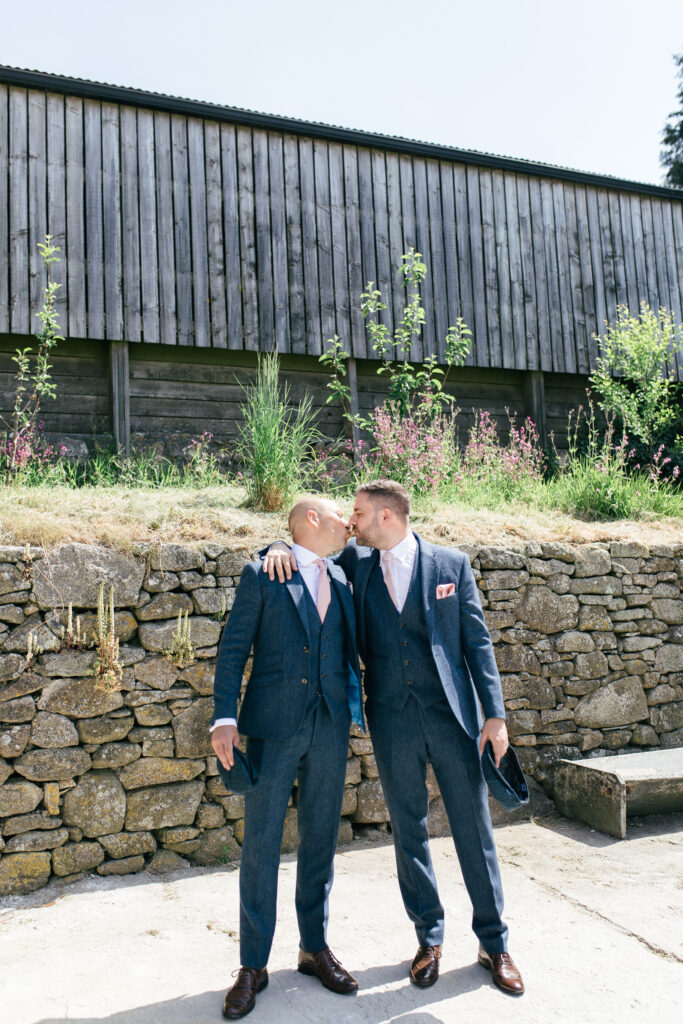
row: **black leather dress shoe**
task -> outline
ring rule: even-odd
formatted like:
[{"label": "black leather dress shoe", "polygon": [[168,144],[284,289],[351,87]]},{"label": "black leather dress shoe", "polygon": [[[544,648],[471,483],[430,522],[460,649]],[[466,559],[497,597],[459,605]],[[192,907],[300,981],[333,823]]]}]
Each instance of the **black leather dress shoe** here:
[{"label": "black leather dress shoe", "polygon": [[235,1020],[245,1016],[253,1009],[257,994],[263,990],[268,984],[268,975],[266,969],[255,969],[241,966],[235,983],[225,996],[222,1013],[224,1018],[231,1020]]},{"label": "black leather dress shoe", "polygon": [[441,957],[441,946],[420,946],[411,965],[410,972],[411,981],[419,987],[428,988],[437,981],[439,974],[439,961]]},{"label": "black leather dress shoe", "polygon": [[489,954],[480,946],[478,953],[478,962],[487,969],[491,971],[493,981],[502,991],[512,995],[522,995],[525,990],[521,974],[507,952]]},{"label": "black leather dress shoe", "polygon": [[359,988],[358,983],[340,963],[332,953],[328,947],[316,953],[299,952],[298,965],[298,971],[304,974],[318,977],[326,988],[338,994],[355,994]]}]

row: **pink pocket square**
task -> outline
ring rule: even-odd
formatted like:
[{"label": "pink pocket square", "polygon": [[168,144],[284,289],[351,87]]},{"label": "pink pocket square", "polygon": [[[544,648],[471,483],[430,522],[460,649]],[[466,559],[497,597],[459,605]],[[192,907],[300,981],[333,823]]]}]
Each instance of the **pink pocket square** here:
[{"label": "pink pocket square", "polygon": [[442,599],[454,595],[456,589],[454,583],[438,584],[436,590],[436,595],[437,599]]}]

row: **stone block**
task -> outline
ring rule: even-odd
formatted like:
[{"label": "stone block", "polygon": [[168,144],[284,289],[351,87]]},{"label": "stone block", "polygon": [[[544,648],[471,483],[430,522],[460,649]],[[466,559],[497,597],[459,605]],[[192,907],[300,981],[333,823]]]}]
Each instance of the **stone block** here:
[{"label": "stone block", "polygon": [[244,817],[244,796],[237,794],[230,794],[223,797],[219,797],[220,803],[225,813],[225,817],[230,820],[236,820]]},{"label": "stone block", "polygon": [[644,544],[637,542],[621,542],[615,541],[610,544],[610,552],[613,558],[648,558],[650,554],[649,548]]},{"label": "stone block", "polygon": [[567,565],[564,561],[555,559],[544,559],[530,558],[529,569],[532,575],[547,578],[559,574],[569,575],[574,573],[574,566]]},{"label": "stone block", "polygon": [[163,705],[151,704],[153,705],[144,705],[135,709],[134,715],[138,725],[145,727],[164,726],[174,717],[167,706]]},{"label": "stone block", "polygon": [[592,652],[595,648],[595,643],[592,637],[588,633],[572,630],[561,635],[557,640],[555,645],[558,652],[563,653],[585,653]]},{"label": "stone block", "polygon": [[366,755],[361,755],[361,772],[363,777],[370,778],[378,778],[379,774],[376,761],[374,754],[368,754]]},{"label": "stone block", "polygon": [[147,866],[147,870],[152,874],[159,875],[167,874],[179,870],[184,869],[190,866],[189,861],[184,858],[175,852],[170,850],[158,850],[153,856]]},{"label": "stone block", "polygon": [[30,724],[20,724],[22,725],[6,726],[0,730],[0,757],[11,758],[15,758],[22,754],[26,747],[29,741],[31,729]]},{"label": "stone block", "polygon": [[[176,622],[172,620],[167,620],[162,622],[142,622],[139,627],[139,639],[142,646],[147,650],[154,652],[164,652],[171,648],[172,636],[176,628]],[[189,618],[191,641],[196,648],[208,647],[218,643],[222,626],[215,621],[204,617],[195,616]]]},{"label": "stone block", "polygon": [[20,895],[29,893],[41,888],[48,882],[51,870],[51,856],[49,852],[39,852],[37,853],[18,853],[0,857],[0,895]]},{"label": "stone block", "polygon": [[531,733],[535,733],[541,728],[541,719],[539,713],[534,710],[523,710],[511,712],[507,718],[507,726],[510,737]]},{"label": "stone block", "polygon": [[203,781],[177,782],[169,785],[156,785],[150,788],[132,791],[128,795],[125,826],[128,831],[154,830],[165,826],[193,824],[204,788]]},{"label": "stone block", "polygon": [[21,606],[8,604],[10,605],[0,605],[0,622],[4,622],[9,624],[16,625],[20,624],[24,621],[25,613]]},{"label": "stone block", "polygon": [[199,837],[197,849],[192,853],[192,861],[199,865],[206,865],[231,862],[240,859],[241,849],[234,837],[231,826],[222,827],[208,830]]},{"label": "stone block", "polygon": [[528,702],[528,707],[534,709],[545,709],[554,708],[556,703],[556,699],[554,691],[551,685],[541,679],[532,678],[527,683],[525,687],[525,695]]},{"label": "stone block", "polygon": [[341,813],[343,817],[347,817],[353,815],[357,807],[357,792],[355,787],[349,786],[344,789]]},{"label": "stone block", "polygon": [[548,588],[542,585],[527,589],[517,602],[516,609],[516,616],[532,629],[548,634],[573,629],[578,623],[579,604],[575,596],[569,595],[557,595]]},{"label": "stone block", "polygon": [[180,674],[180,670],[166,657],[151,658],[136,664],[134,671],[136,680],[145,686],[158,690],[166,690],[171,688]]},{"label": "stone block", "polygon": [[98,840],[111,858],[121,859],[148,853],[153,853],[157,848],[157,843],[151,832],[120,832],[113,834],[100,836]]},{"label": "stone block", "polygon": [[235,589],[218,588],[214,589],[206,589],[203,588],[192,591],[192,599],[195,612],[199,614],[216,614],[224,613],[232,608],[236,592]]},{"label": "stone block", "polygon": [[616,577],[606,576],[592,577],[580,578],[572,580],[570,588],[571,593],[575,595],[620,595],[622,592],[622,581]]},{"label": "stone block", "polygon": [[485,573],[481,583],[482,589],[489,591],[499,591],[516,590],[528,582],[529,578],[529,573],[523,569],[516,570],[495,570]]},{"label": "stone block", "polygon": [[116,607],[128,607],[136,605],[145,569],[145,563],[122,552],[101,546],[80,544],[64,544],[46,554],[42,562],[40,573],[35,574],[34,589],[36,603],[41,610],[66,606],[70,603],[79,608],[97,608],[100,585],[105,584],[105,596],[109,595],[110,586],[114,586],[114,601]]},{"label": "stone block", "polygon": [[39,712],[33,722],[30,741],[34,746],[46,748],[58,748],[74,746],[80,742],[77,730],[73,722],[65,716],[52,714],[48,712]]},{"label": "stone block", "polygon": [[48,814],[54,816],[58,815],[61,801],[61,792],[58,782],[46,782],[43,786],[43,804]]},{"label": "stone block", "polygon": [[291,853],[297,850],[299,843],[297,810],[293,807],[289,807],[286,813],[281,848],[281,853]]},{"label": "stone block", "polygon": [[37,668],[39,674],[50,677],[85,677],[91,674],[97,652],[91,650],[85,651],[70,650],[55,654],[44,655],[40,657]]},{"label": "stone block", "polygon": [[652,726],[641,723],[634,727],[631,738],[631,743],[641,746],[657,746],[660,742],[659,737]]},{"label": "stone block", "polygon": [[0,722],[5,723],[20,723],[32,721],[36,713],[35,702],[31,696],[27,696],[0,703]]},{"label": "stone block", "polygon": [[602,686],[581,700],[574,710],[574,720],[577,725],[595,729],[612,728],[633,723],[648,718],[649,711],[644,690],[638,677],[628,677]]},{"label": "stone block", "polygon": [[35,692],[42,689],[45,685],[45,679],[37,674],[29,673],[25,673],[19,678],[0,689],[0,704]]},{"label": "stone block", "polygon": [[558,559],[567,563],[572,563],[576,561],[576,550],[569,545],[561,542],[546,542],[532,548],[531,543],[527,545],[527,553],[536,557],[541,555],[545,558],[552,559]]},{"label": "stone block", "polygon": [[177,756],[195,758],[213,754],[209,730],[209,726],[213,713],[213,700],[207,697],[198,699],[191,706],[174,717],[172,722]]},{"label": "stone block", "polygon": [[81,743],[91,743],[104,744],[125,739],[135,724],[133,716],[115,718],[106,716],[90,719],[82,719],[77,722],[77,729]]},{"label": "stone block", "polygon": [[359,757],[354,756],[347,759],[345,782],[345,786],[357,784],[361,782],[361,763]]},{"label": "stone block", "polygon": [[575,668],[575,674],[578,678],[587,679],[602,679],[607,675],[609,668],[607,657],[601,651],[592,651],[594,652],[578,654],[574,660]]},{"label": "stone block", "polygon": [[35,852],[51,850],[63,845],[68,841],[69,835],[66,828],[58,828],[52,831],[41,830],[24,832],[7,839],[3,856],[15,852]]},{"label": "stone block", "polygon": [[239,548],[235,549],[228,549],[217,558],[216,575],[226,577],[239,577],[247,564],[253,560],[250,552],[244,548]]},{"label": "stone block", "polygon": [[158,593],[153,599],[142,608],[137,610],[137,617],[140,622],[145,622],[157,620],[177,619],[178,613],[193,612],[193,603],[191,597],[183,593],[169,593]]},{"label": "stone block", "polygon": [[135,856],[111,861],[102,864],[97,867],[97,874],[104,876],[123,875],[137,872],[142,870],[145,865],[145,860],[143,856]]},{"label": "stone block", "polygon": [[179,576],[171,572],[150,572],[144,582],[146,590],[150,593],[166,592],[174,589],[179,586]]},{"label": "stone block", "polygon": [[[134,635],[137,629],[137,622],[134,615],[128,610],[115,611],[114,622],[114,634],[122,644],[130,640]],[[76,628],[76,618],[80,619],[80,635],[89,642],[96,641],[98,634],[98,623],[97,614],[88,612],[73,615],[73,627]],[[65,608],[59,612],[59,620],[64,628],[68,621],[68,612]]]},{"label": "stone block", "polygon": [[632,735],[632,731],[627,729],[615,729],[603,731],[602,747],[611,750],[617,750],[626,747],[631,741]]},{"label": "stone block", "polygon": [[35,749],[27,752],[14,762],[14,768],[17,773],[33,781],[70,780],[87,772],[91,766],[91,758],[82,748],[63,748],[61,749]]},{"label": "stone block", "polygon": [[104,851],[98,842],[80,842],[67,844],[53,851],[52,856],[52,864],[54,873],[60,876],[65,876],[95,870],[103,861],[105,856]]},{"label": "stone block", "polygon": [[197,813],[196,822],[201,829],[208,829],[217,828],[224,824],[226,817],[225,812],[219,804],[206,802],[201,804]]},{"label": "stone block", "polygon": [[26,659],[20,654],[12,653],[8,654],[0,655],[0,682],[4,682],[15,679],[23,672],[26,665]]},{"label": "stone block", "polygon": [[389,813],[384,798],[382,789],[379,780],[367,779],[361,782],[357,789],[357,807],[352,816],[353,820],[359,823],[366,823],[385,822],[389,820]]},{"label": "stone block", "polygon": [[8,652],[25,653],[28,649],[29,636],[32,635],[34,646],[45,651],[58,651],[60,647],[60,640],[44,622],[38,612],[26,618],[22,625],[10,632],[3,640],[3,649]]},{"label": "stone block", "polygon": [[104,744],[91,754],[92,764],[93,769],[113,769],[125,766],[140,758],[143,748],[138,744],[123,742],[121,743],[108,743]]},{"label": "stone block", "polygon": [[154,545],[150,552],[150,566],[153,571],[174,572],[185,571],[202,567],[206,561],[203,552],[197,549],[175,543],[165,543],[158,545]]},{"label": "stone block", "polygon": [[197,662],[180,672],[179,681],[186,682],[200,695],[209,695],[213,694],[213,681],[215,669],[215,665],[207,662]]},{"label": "stone block", "polygon": [[649,705],[656,705],[673,701],[681,694],[680,690],[668,684],[660,684],[652,688],[648,689],[647,696],[647,701]]},{"label": "stone block", "polygon": [[655,730],[659,733],[666,732],[671,732],[683,728],[683,702],[678,702],[659,706],[651,709],[650,716],[650,721]]},{"label": "stone block", "polygon": [[611,561],[609,551],[598,548],[588,548],[582,547],[577,549],[576,554],[575,578],[584,578],[597,577],[609,573],[611,568]]},{"label": "stone block", "polygon": [[[145,787],[187,781],[195,778],[205,770],[205,761],[179,758],[143,757],[122,769],[119,776],[123,787],[127,790],[139,789]],[[107,828],[108,832],[115,830]]]},{"label": "stone block", "polygon": [[541,668],[537,655],[528,647],[521,645],[502,644],[495,648],[495,657],[498,668],[501,673],[511,673],[526,672],[540,676]]},{"label": "stone block", "polygon": [[109,771],[93,771],[80,780],[77,786],[66,793],[64,797],[62,815],[65,824],[79,828],[88,839],[117,832],[123,828],[126,808],[126,796],[122,786],[115,774]]},{"label": "stone block", "polygon": [[678,672],[683,671],[683,644],[663,644],[657,652],[655,660],[655,670],[661,673]]},{"label": "stone block", "polygon": [[58,679],[51,682],[44,689],[38,704],[38,709],[75,718],[94,718],[121,707],[124,701],[121,692],[111,692],[96,688],[92,677],[83,679]]},{"label": "stone block", "polygon": [[35,812],[23,814],[5,819],[4,828],[0,830],[5,837],[16,835],[25,832],[45,829],[46,830],[58,828],[62,825],[62,819],[57,816],[53,816],[42,811],[35,811]]}]

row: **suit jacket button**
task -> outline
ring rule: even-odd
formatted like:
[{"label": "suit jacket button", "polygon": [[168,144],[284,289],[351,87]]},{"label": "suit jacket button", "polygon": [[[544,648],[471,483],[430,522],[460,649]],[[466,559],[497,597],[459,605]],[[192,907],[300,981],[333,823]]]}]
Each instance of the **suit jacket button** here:
[{"label": "suit jacket button", "polygon": [[412,680],[408,680],[406,684],[410,686],[413,685],[413,681]]},{"label": "suit jacket button", "polygon": [[306,646],[304,646],[303,649],[303,653],[309,653],[309,648]]},{"label": "suit jacket button", "polygon": [[409,665],[409,660],[407,659],[404,660],[404,665]]},{"label": "suit jacket button", "polygon": [[308,683],[308,679],[306,678],[302,678],[301,681],[301,683],[305,685],[306,684]]}]

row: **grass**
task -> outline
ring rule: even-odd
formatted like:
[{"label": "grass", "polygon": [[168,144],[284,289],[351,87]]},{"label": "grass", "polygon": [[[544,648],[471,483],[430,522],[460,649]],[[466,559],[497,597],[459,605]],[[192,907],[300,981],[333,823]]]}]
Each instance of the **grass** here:
[{"label": "grass", "polygon": [[[287,537],[287,514],[256,512],[245,507],[246,493],[242,487],[228,484],[212,487],[129,488],[122,486],[73,488],[60,486],[22,486],[0,487],[0,544],[27,543],[48,547],[64,541],[98,543],[128,551],[137,543],[218,541],[233,546],[241,544],[253,551],[274,537]],[[496,501],[496,494],[483,488],[466,501],[456,499],[446,502],[423,498],[416,503],[412,519],[415,530],[437,543],[489,544],[520,548],[526,540],[584,543],[613,540],[638,541],[648,544],[683,543],[683,501],[679,500],[679,515],[592,522],[556,509],[537,507],[518,500]],[[352,496],[340,500],[341,507],[350,514]]]}]

